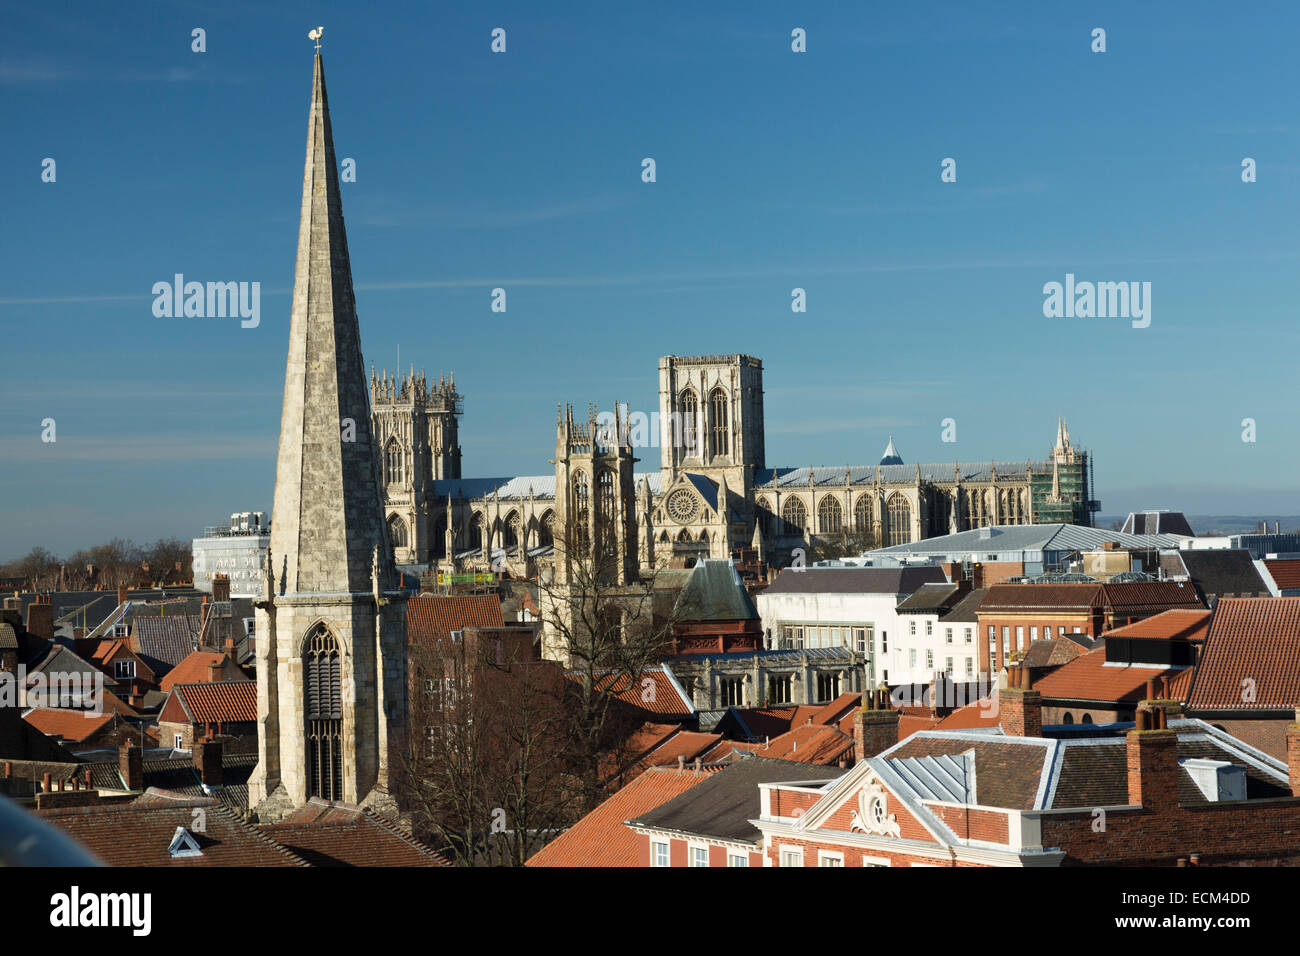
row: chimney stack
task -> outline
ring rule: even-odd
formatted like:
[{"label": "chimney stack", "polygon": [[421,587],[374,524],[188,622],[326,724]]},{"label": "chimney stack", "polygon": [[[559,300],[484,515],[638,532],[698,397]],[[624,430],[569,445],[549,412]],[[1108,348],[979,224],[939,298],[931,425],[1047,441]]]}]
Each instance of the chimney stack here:
[{"label": "chimney stack", "polygon": [[222,682],[224,658],[209,664],[209,682],[214,683]]},{"label": "chimney stack", "polygon": [[1042,737],[1042,706],[1041,693],[1031,688],[1029,669],[1022,665],[1014,665],[1008,669],[1007,686],[998,690],[998,704],[1001,729],[1007,736]]},{"label": "chimney stack", "polygon": [[127,789],[133,792],[143,791],[143,757],[141,748],[135,746],[129,740],[119,746],[119,771]]},{"label": "chimney stack", "polygon": [[195,740],[193,744],[193,759],[195,768],[198,772],[202,783],[211,786],[219,786],[222,782],[222,763],[223,741],[208,737]]},{"label": "chimney stack", "polygon": [[118,585],[117,590],[117,603],[119,607],[124,604],[125,604],[128,599],[128,587],[125,585]]},{"label": "chimney stack", "polygon": [[1140,706],[1135,715],[1135,729],[1129,732],[1126,738],[1129,804],[1157,811],[1171,809],[1178,804],[1177,786],[1178,776],[1177,735],[1166,727],[1164,709]]},{"label": "chimney stack", "polygon": [[46,596],[38,596],[27,608],[26,630],[30,634],[48,640],[54,640],[53,615],[53,609],[52,605]]},{"label": "chimney stack", "polygon": [[231,585],[230,579],[227,575],[218,573],[213,575],[212,582],[212,598],[214,602],[226,602],[230,601]]},{"label": "chimney stack", "polygon": [[890,705],[887,687],[882,687],[875,690],[869,690],[863,693],[863,705],[855,712],[853,724],[856,761],[861,761],[877,755],[898,743],[898,733],[900,714]]}]

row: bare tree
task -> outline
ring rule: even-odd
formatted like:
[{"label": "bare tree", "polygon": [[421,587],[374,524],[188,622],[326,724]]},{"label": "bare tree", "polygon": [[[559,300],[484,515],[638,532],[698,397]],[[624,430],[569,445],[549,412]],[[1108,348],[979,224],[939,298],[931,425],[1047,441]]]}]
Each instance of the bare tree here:
[{"label": "bare tree", "polygon": [[[645,675],[648,669],[663,658],[670,645],[674,615],[671,604],[656,587],[657,572],[644,570],[635,581],[626,581],[620,571],[623,557],[602,541],[592,549],[582,530],[566,532],[557,528],[551,572],[539,576],[545,654],[563,663],[569,675],[571,704],[567,712],[568,747],[582,814],[589,812],[604,799],[630,758],[638,756],[625,748],[629,737],[645,718],[636,701],[652,713],[657,705],[658,684]],[[618,698],[631,696],[633,707]]]},{"label": "bare tree", "polygon": [[[518,643],[507,649],[505,635],[487,636],[486,643],[475,629],[467,629],[460,640],[411,647],[412,690],[408,734],[396,761],[398,801],[411,815],[414,831],[451,855],[459,865],[520,865],[548,839],[576,819],[566,757],[565,681],[561,670],[551,662],[528,660]],[[531,633],[524,631],[520,637],[531,644]]]}]

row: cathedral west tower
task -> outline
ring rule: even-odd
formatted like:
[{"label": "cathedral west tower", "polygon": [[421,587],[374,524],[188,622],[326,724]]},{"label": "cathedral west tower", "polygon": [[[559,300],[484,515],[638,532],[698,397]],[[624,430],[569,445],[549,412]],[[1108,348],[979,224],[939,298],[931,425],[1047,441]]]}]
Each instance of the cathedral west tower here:
[{"label": "cathedral west tower", "polygon": [[250,805],[263,820],[273,820],[315,796],[355,803],[389,805],[389,753],[404,733],[407,710],[405,599],[396,576],[381,497],[379,462],[374,441],[321,55],[315,58],[268,566],[256,618],[259,762],[250,781]]}]

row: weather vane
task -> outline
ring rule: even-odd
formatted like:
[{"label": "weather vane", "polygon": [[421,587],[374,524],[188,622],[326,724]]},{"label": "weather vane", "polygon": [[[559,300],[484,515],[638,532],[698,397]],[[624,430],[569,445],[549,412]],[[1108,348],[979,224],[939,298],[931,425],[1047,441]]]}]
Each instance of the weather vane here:
[{"label": "weather vane", "polygon": [[320,41],[323,34],[323,26],[318,26],[313,30],[309,31],[308,38],[315,41],[315,50],[319,53],[320,47]]}]

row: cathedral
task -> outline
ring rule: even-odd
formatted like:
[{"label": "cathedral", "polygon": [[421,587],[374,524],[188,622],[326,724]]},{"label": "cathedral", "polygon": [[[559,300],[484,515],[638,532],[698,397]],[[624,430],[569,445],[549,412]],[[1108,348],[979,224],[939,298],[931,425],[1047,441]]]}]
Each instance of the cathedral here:
[{"label": "cathedral", "polygon": [[597,533],[603,522],[617,521],[620,537],[641,568],[690,566],[701,557],[730,557],[738,548],[751,548],[768,565],[786,564],[799,554],[852,553],[990,525],[1064,522],[1091,526],[1094,511],[1090,453],[1073,445],[1063,419],[1046,459],[906,465],[891,439],[877,465],[768,467],[765,455],[762,360],[750,355],[665,356],[659,360],[659,469],[634,472],[632,463],[649,457],[621,407],[605,414],[590,405],[585,421],[568,406],[559,409],[553,473],[483,479],[461,477],[456,421],[463,404],[449,377],[430,387],[423,374],[371,377],[372,426],[382,451],[386,524],[398,564],[449,572],[504,570],[529,577],[553,558],[557,533]]}]

